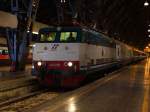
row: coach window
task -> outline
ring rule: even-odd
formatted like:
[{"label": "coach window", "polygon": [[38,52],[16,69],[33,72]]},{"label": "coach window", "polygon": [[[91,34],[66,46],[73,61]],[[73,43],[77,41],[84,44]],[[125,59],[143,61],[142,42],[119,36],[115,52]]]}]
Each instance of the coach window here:
[{"label": "coach window", "polygon": [[7,51],[6,50],[2,50],[2,54],[5,55],[7,54]]},{"label": "coach window", "polygon": [[8,54],[8,50],[5,50],[5,54],[7,55]]},{"label": "coach window", "polygon": [[86,41],[87,34],[84,30],[82,33],[82,35],[81,42],[85,43]]},{"label": "coach window", "polygon": [[2,54],[2,50],[0,50],[0,54]]},{"label": "coach window", "polygon": [[102,47],[102,56],[104,56],[104,51]]},{"label": "coach window", "polygon": [[77,40],[77,32],[61,32],[60,39],[61,42],[73,42]]},{"label": "coach window", "polygon": [[118,56],[120,56],[120,49],[118,47]]}]

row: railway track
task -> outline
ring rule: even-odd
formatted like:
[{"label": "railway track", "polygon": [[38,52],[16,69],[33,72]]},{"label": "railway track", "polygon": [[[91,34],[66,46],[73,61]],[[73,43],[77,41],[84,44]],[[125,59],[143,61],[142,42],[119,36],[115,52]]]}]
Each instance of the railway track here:
[{"label": "railway track", "polygon": [[15,97],[21,96],[26,94],[30,92],[33,92],[39,89],[39,86],[36,80],[32,78],[24,78],[26,77],[15,80],[10,80],[2,82],[1,81],[0,90],[0,103],[11,99]]},{"label": "railway track", "polygon": [[28,78],[27,79],[23,78],[24,79],[19,79],[15,80],[7,81],[3,83],[3,86],[0,86],[0,112],[18,112],[25,111],[28,107],[29,109],[35,106],[37,106],[46,101],[49,100],[54,97],[58,95],[58,93],[49,91],[48,89],[43,88],[38,84],[37,80]]},{"label": "railway track", "polygon": [[31,93],[30,93],[24,96],[21,96],[17,98],[12,99],[8,101],[0,103],[0,112],[19,112],[28,111],[26,110],[31,109],[40,105],[58,96],[60,94],[56,92],[50,92],[47,90],[40,90],[42,91],[38,91]]},{"label": "railway track", "polygon": [[38,83],[36,79],[31,77],[25,77],[17,79],[13,80],[10,80],[2,81],[0,87],[0,110],[1,108],[16,102],[27,99],[28,98],[32,97],[39,94],[46,92],[46,90],[41,88],[41,87]]},{"label": "railway track", "polygon": [[[29,111],[42,105],[47,104],[45,103],[50,102],[62,96],[66,95],[66,91],[64,94],[64,90],[62,93],[62,91],[56,92],[58,90],[56,90],[41,89],[33,92],[31,92],[25,95],[23,95],[19,97],[10,99],[11,100],[5,101],[0,103],[0,112],[24,112]],[[118,69],[120,70],[115,71],[109,74],[115,74],[113,73],[118,72],[123,69]],[[67,92],[68,95],[70,95],[73,93],[71,92]],[[87,86],[83,87],[84,88]],[[55,92],[53,92],[54,90]]]},{"label": "railway track", "polygon": [[16,88],[10,89],[6,91],[1,91],[0,94],[0,103],[3,102],[7,101],[14,98],[21,96],[23,96],[29,93],[40,90],[41,89],[37,86],[39,85],[33,84],[29,84],[31,85],[27,85]]},{"label": "railway track", "polygon": [[46,91],[47,90],[40,90],[42,91],[37,91],[30,93],[26,94],[22,96],[10,98],[11,99],[0,102],[0,108],[11,104],[17,102],[31,97],[37,95]]}]

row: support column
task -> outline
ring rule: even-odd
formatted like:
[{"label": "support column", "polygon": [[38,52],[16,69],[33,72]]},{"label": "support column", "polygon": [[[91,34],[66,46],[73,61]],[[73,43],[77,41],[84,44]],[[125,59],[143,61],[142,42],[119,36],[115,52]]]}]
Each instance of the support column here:
[{"label": "support column", "polygon": [[32,37],[30,37],[29,33],[26,33],[29,31],[31,35],[32,31],[32,27],[33,23],[35,20],[35,18],[39,2],[39,0],[24,0],[26,1],[20,0],[11,0],[11,7],[12,13],[16,15],[18,20],[18,24],[17,29],[12,29],[8,28],[7,31],[7,41],[9,52],[10,58],[12,63],[11,66],[11,71],[15,72],[17,71],[21,71],[25,70],[26,61],[28,56],[29,48],[29,44]]}]

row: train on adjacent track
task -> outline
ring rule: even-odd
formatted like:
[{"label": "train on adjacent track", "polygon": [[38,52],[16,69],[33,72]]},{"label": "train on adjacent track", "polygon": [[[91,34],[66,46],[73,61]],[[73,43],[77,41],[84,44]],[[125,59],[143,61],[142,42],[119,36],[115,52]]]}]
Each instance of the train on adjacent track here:
[{"label": "train on adjacent track", "polygon": [[[7,66],[11,64],[11,62],[8,51],[8,47],[4,46],[0,46],[0,66]],[[32,62],[32,49],[30,45],[30,48],[27,60],[27,64],[31,64]]]},{"label": "train on adjacent track", "polygon": [[142,51],[136,49],[121,42],[108,37],[108,36],[103,33],[93,30],[87,29],[89,28],[75,26],[65,27],[61,26],[63,27],[54,27],[44,28],[40,29],[38,38],[37,39],[34,46],[33,53],[33,59],[32,74],[36,76],[43,85],[50,86],[73,87],[77,86],[83,82],[87,77],[88,76],[95,72],[106,69],[109,69],[113,67],[117,67],[125,65],[145,58],[146,54]]},{"label": "train on adjacent track", "polygon": [[4,59],[8,59],[9,57],[8,52],[8,48],[6,47],[0,47],[0,60]]}]

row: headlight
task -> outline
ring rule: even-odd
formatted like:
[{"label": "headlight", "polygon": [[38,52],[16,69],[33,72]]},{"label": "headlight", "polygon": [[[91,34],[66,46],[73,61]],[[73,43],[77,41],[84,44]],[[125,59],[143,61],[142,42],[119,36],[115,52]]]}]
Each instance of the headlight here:
[{"label": "headlight", "polygon": [[72,68],[73,64],[72,62],[68,62],[67,64],[70,68],[71,66]]},{"label": "headlight", "polygon": [[40,66],[42,65],[42,62],[38,62],[37,65]]}]

